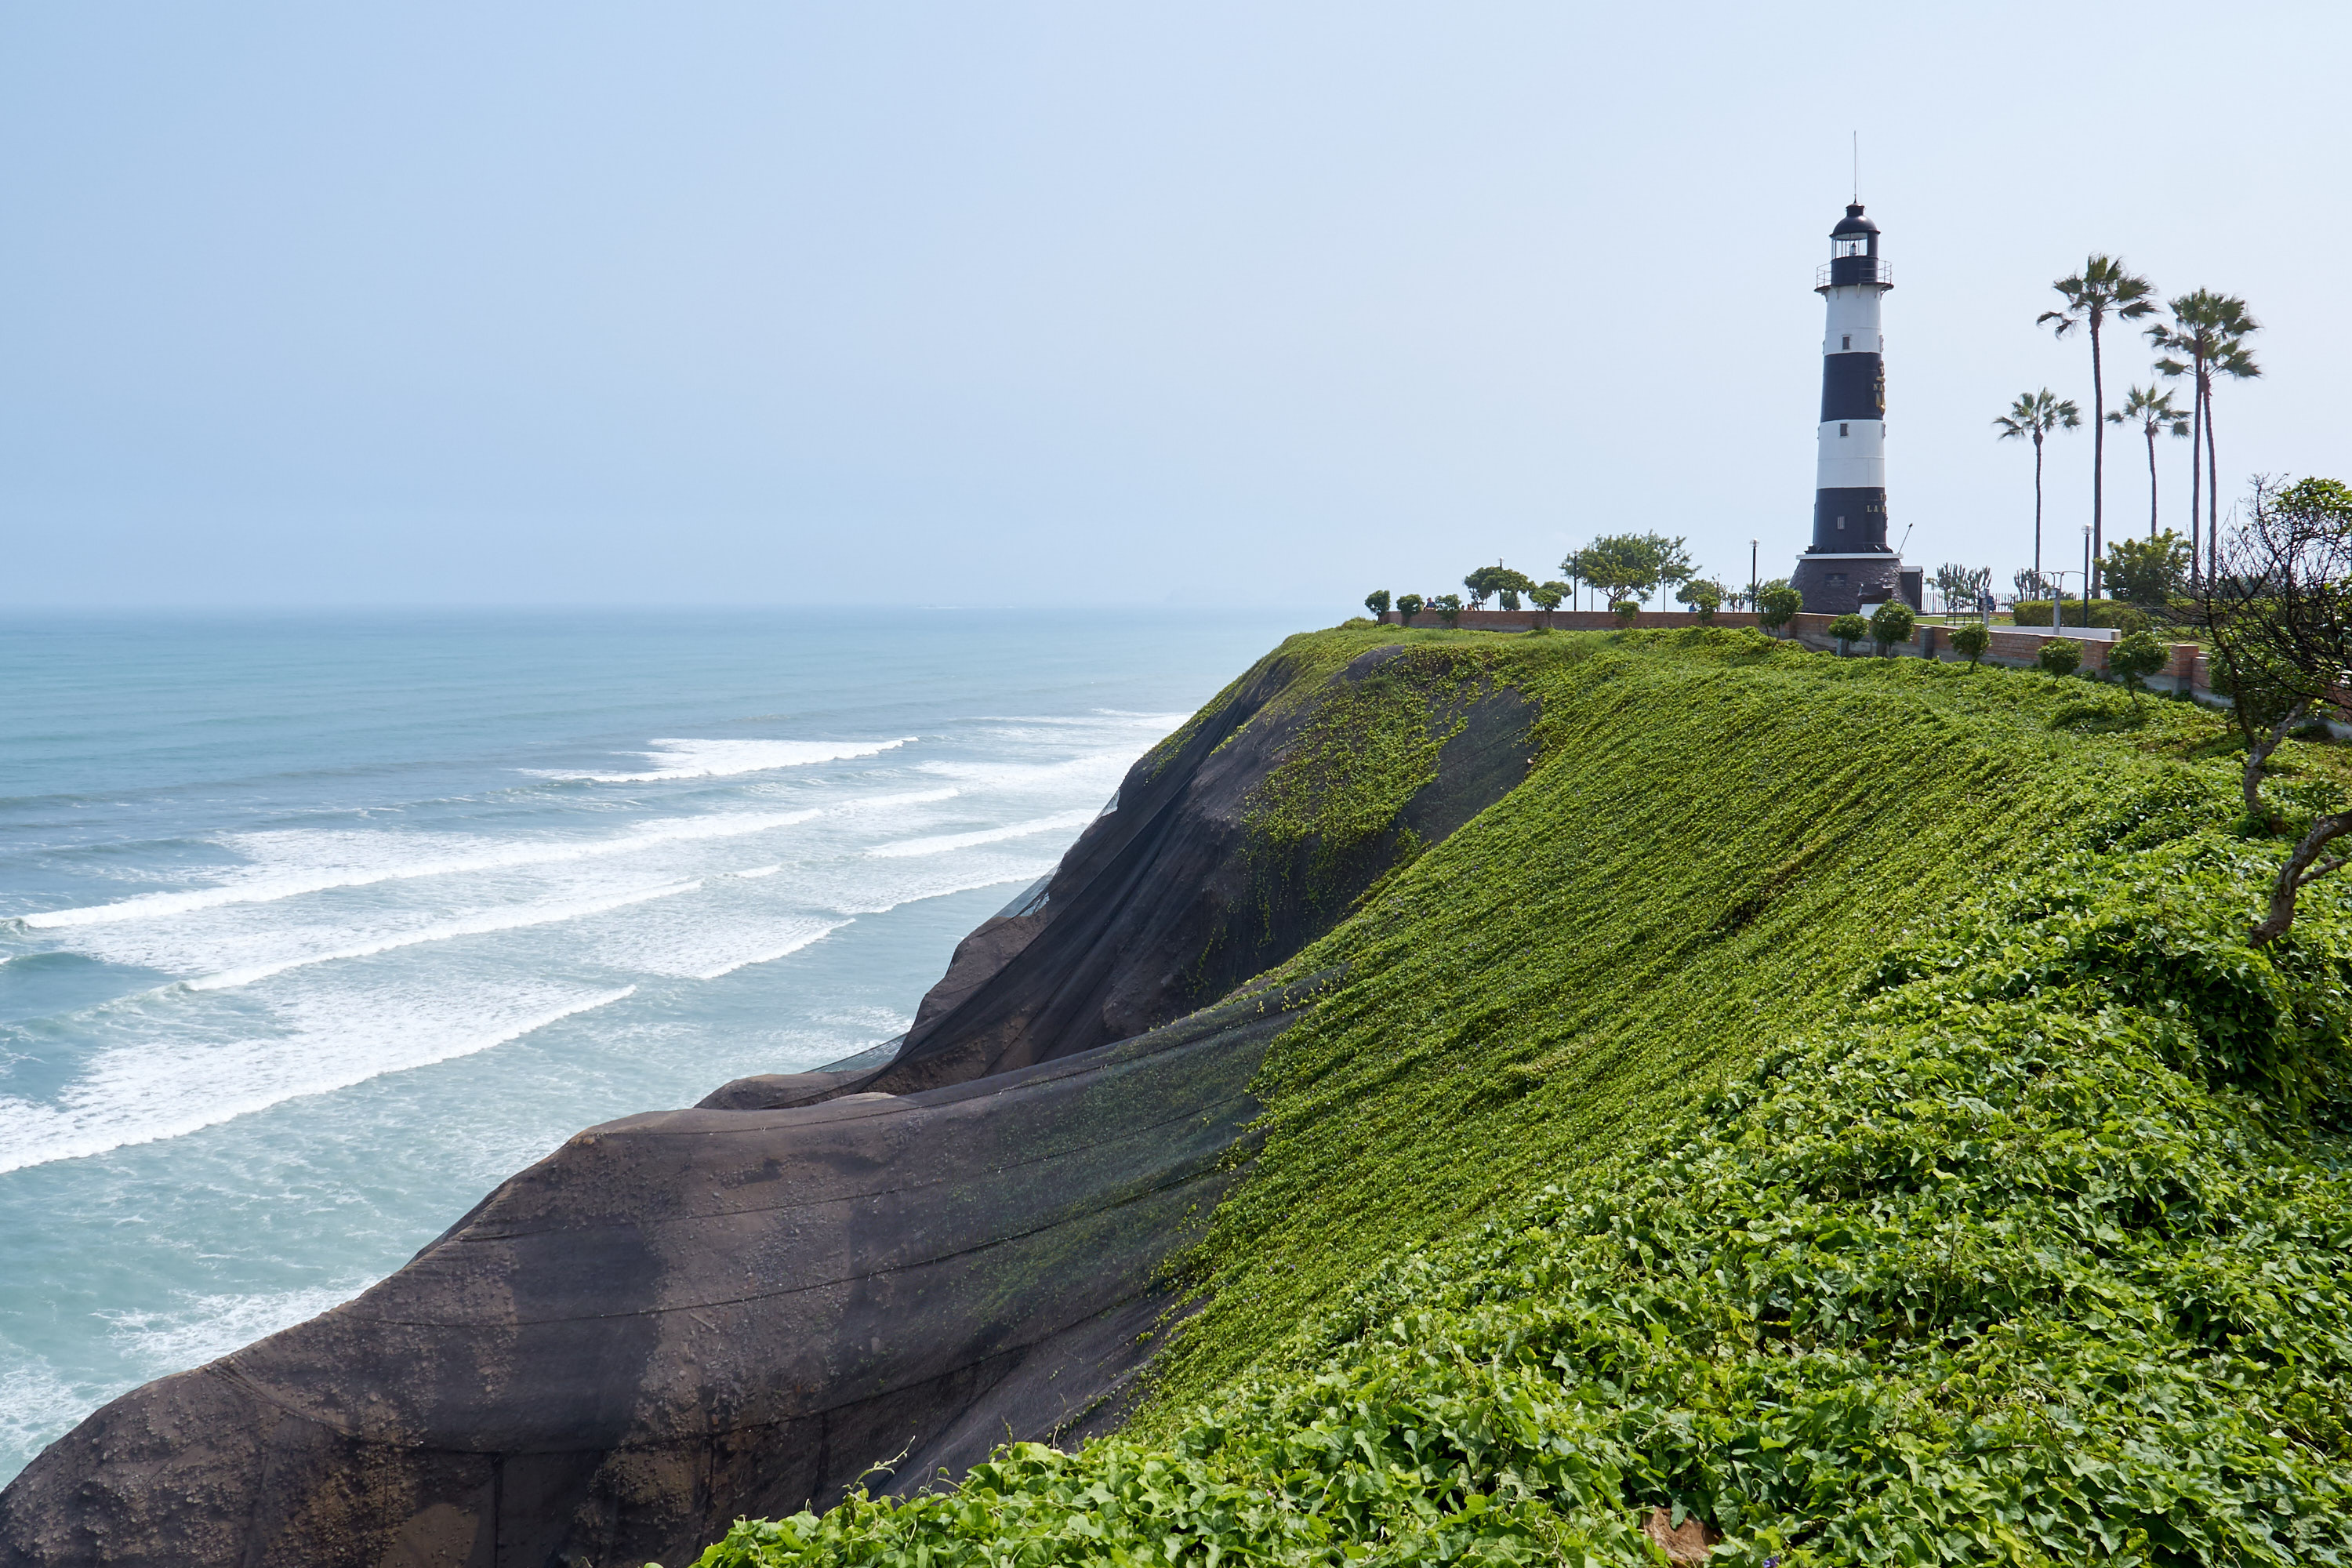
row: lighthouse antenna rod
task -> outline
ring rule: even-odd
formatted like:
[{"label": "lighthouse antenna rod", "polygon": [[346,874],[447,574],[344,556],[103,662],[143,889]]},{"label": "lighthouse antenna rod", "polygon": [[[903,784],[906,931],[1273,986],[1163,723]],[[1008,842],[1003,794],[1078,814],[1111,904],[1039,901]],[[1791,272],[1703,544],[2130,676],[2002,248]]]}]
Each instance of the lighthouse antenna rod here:
[{"label": "lighthouse antenna rod", "polygon": [[1853,203],[1859,205],[1858,132],[1858,129],[1852,132],[1853,175]]}]

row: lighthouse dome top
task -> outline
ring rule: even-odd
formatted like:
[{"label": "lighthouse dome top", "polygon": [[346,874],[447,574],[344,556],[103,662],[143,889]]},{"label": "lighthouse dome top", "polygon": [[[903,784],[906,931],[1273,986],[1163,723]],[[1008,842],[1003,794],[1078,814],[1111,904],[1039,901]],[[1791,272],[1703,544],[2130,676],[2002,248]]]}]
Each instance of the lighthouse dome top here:
[{"label": "lighthouse dome top", "polygon": [[1833,238],[1853,235],[1877,235],[1880,231],[1877,226],[1864,216],[1863,205],[1856,203],[1846,205],[1844,216],[1831,232]]}]

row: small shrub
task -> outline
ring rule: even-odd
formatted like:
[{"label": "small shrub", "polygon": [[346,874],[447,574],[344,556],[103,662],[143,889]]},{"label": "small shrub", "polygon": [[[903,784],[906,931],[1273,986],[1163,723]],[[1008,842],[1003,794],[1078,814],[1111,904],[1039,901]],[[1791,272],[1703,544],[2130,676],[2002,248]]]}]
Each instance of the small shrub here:
[{"label": "small shrub", "polygon": [[1449,628],[1457,628],[1464,605],[1460,595],[1449,593],[1434,596],[1429,603],[1429,607],[1435,612]]},{"label": "small shrub", "polygon": [[1768,630],[1776,631],[1787,626],[1802,608],[1802,595],[1783,579],[1763,584],[1757,592],[1759,623]]},{"label": "small shrub", "polygon": [[1981,622],[1969,622],[1954,629],[1951,635],[1952,647],[1974,668],[1989,648],[1990,635],[1989,627]]},{"label": "small shrub", "polygon": [[1622,626],[1631,626],[1641,610],[1639,602],[1629,600],[1618,600],[1612,603],[1610,608]]},{"label": "small shrub", "polygon": [[1895,644],[1907,642],[1912,636],[1916,618],[1909,605],[1899,600],[1891,600],[1876,607],[1869,620],[1870,633],[1883,654],[1889,652]]},{"label": "small shrub", "polygon": [[1421,595],[1408,592],[1396,597],[1396,605],[1404,625],[1411,626],[1414,618],[1423,608],[1426,602]]},{"label": "small shrub", "polygon": [[1367,595],[1363,602],[1371,617],[1377,621],[1391,609],[1391,600],[1389,591],[1383,589],[1374,591]]},{"label": "small shrub", "polygon": [[1840,643],[1842,653],[1853,643],[1860,641],[1870,635],[1870,625],[1860,615],[1850,613],[1839,616],[1832,621],[1828,633]]},{"label": "small shrub", "polygon": [[2037,661],[2041,668],[2054,677],[2062,677],[2072,674],[2079,668],[2083,658],[2080,644],[2074,638],[2058,637],[2047,639],[2041,648]]},{"label": "small shrub", "polygon": [[1722,591],[1718,584],[1705,579],[1695,579],[1680,586],[1675,596],[1677,601],[1690,607],[1703,624],[1712,623],[1722,602]]},{"label": "small shrub", "polygon": [[2109,649],[2108,668],[2137,694],[2142,689],[2147,679],[2164,668],[2169,659],[2169,649],[2145,628],[2130,632],[2116,641]]}]

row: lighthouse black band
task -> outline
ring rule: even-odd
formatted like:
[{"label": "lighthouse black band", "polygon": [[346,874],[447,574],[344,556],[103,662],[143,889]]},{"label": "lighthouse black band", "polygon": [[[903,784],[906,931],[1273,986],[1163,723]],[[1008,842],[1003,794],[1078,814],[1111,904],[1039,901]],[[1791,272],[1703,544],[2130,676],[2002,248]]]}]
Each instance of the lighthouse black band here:
[{"label": "lighthouse black band", "polygon": [[1885,416],[1883,363],[1879,353],[1836,353],[1824,357],[1821,422],[1883,419]]},{"label": "lighthouse black band", "polygon": [[1840,488],[1816,490],[1812,550],[1833,552],[1875,551],[1886,549],[1886,493],[1884,488]]}]

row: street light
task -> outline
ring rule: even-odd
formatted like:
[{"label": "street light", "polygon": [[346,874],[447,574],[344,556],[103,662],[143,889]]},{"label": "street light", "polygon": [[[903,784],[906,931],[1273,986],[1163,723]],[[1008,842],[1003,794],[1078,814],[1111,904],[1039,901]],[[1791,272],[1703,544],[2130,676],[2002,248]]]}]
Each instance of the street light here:
[{"label": "street light", "polygon": [[[2069,575],[2083,576],[2087,585],[2087,574],[2069,569],[2053,569],[2043,574],[2053,584],[2053,602],[2052,629],[2055,632],[2062,630],[2063,590],[2063,577]],[[2086,598],[2085,618],[2087,626],[2088,613]]]}]

